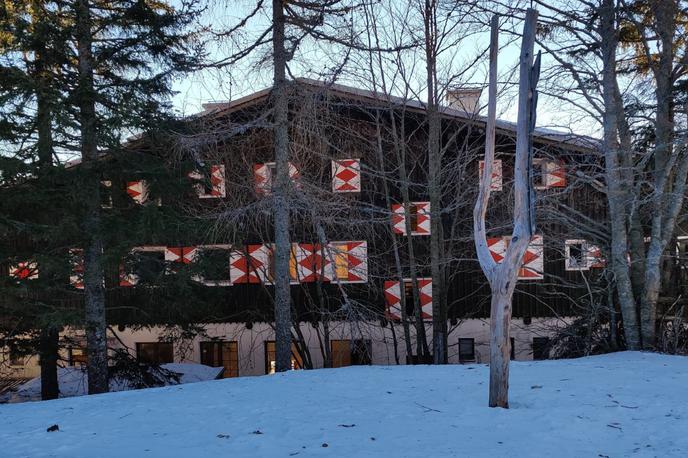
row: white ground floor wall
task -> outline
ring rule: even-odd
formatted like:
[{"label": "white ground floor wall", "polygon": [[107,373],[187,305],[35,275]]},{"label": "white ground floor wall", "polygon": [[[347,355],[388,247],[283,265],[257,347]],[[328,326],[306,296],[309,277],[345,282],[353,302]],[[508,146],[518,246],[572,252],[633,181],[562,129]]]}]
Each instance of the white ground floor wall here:
[{"label": "white ground floor wall", "polygon": [[[137,344],[165,341],[174,336],[174,362],[188,362],[201,363],[201,341],[220,340],[237,342],[238,376],[262,375],[266,373],[266,342],[274,341],[274,333],[269,323],[254,323],[248,327],[244,323],[204,324],[205,335],[189,339],[180,338],[176,330],[157,328],[135,329],[114,326],[108,342],[111,348],[124,348],[136,357]],[[330,322],[330,340],[364,339],[370,343],[370,358],[373,365],[406,364],[403,327],[397,324],[381,327],[379,322],[342,322]],[[489,319],[466,319],[454,324],[449,323],[449,363],[459,364],[459,338],[474,338],[475,363],[489,363]],[[551,336],[557,329],[567,323],[569,319],[533,319],[527,324],[521,319],[512,320],[511,335],[514,340],[514,356],[516,360],[533,360],[533,338]],[[23,357],[23,364],[9,365],[9,355],[5,351],[0,359],[0,377],[35,377],[40,375],[38,356]],[[302,323],[301,330],[309,350],[314,368],[323,368],[322,326],[319,334],[310,323]],[[427,342],[432,342],[432,326],[426,323]],[[415,353],[415,328],[411,326],[412,345]],[[64,333],[73,336],[83,333],[71,330]],[[63,360],[69,361],[68,351],[64,349]]]}]

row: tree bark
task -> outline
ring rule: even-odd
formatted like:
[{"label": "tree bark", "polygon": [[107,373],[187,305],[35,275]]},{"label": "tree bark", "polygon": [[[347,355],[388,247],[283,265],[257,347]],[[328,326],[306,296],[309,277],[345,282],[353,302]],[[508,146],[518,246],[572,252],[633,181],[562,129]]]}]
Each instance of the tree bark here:
[{"label": "tree bark", "polygon": [[81,145],[82,165],[87,176],[83,197],[86,207],[84,228],[88,238],[84,251],[84,283],[85,309],[85,325],[88,361],[88,394],[108,392],[107,329],[105,307],[104,274],[102,262],[103,246],[100,230],[100,178],[96,172],[98,157],[98,144],[96,119],[93,58],[92,53],[92,21],[89,0],[78,0],[75,5],[77,18],[76,31],[78,58],[78,99],[81,133]]},{"label": "tree bark", "polygon": [[444,288],[443,263],[441,246],[443,238],[441,219],[442,208],[441,149],[441,120],[438,109],[437,65],[436,44],[437,35],[436,22],[436,3],[425,0],[424,15],[426,66],[426,78],[428,95],[426,117],[428,128],[428,189],[430,205],[431,228],[430,241],[431,274],[433,293],[432,297],[433,329],[433,364],[444,364],[448,363],[447,340],[447,313],[442,300]]},{"label": "tree bark", "polygon": [[282,0],[273,0],[273,60],[274,82],[272,97],[274,118],[274,142],[276,169],[276,181],[272,195],[274,204],[275,259],[275,305],[276,372],[282,372],[291,369],[291,307],[289,265],[290,254],[288,193],[290,184],[288,160],[289,154],[288,109],[288,97],[286,75],[287,53],[285,49],[285,19]]},{"label": "tree bark", "polygon": [[483,174],[478,197],[474,211],[474,235],[477,254],[482,269],[489,282],[492,294],[491,303],[490,374],[489,407],[509,408],[508,394],[509,382],[511,301],[524,255],[533,235],[530,195],[532,190],[529,175],[529,166],[532,155],[531,137],[535,122],[537,72],[533,70],[533,52],[537,19],[537,10],[527,9],[521,48],[516,151],[514,169],[514,225],[510,242],[502,262],[498,264],[493,259],[487,246],[485,217],[490,194],[495,145],[498,37],[498,17],[494,15],[491,25],[490,62],[488,116],[486,130],[486,141]]},{"label": "tree bark", "polygon": [[[39,167],[39,176],[42,185],[49,187],[49,172],[53,165],[52,104],[48,90],[51,77],[49,73],[50,63],[46,62],[47,54],[44,42],[36,40],[37,46],[35,50],[33,75],[36,86],[36,111],[37,151]],[[39,332],[39,347],[41,374],[41,396],[42,400],[56,399],[59,395],[59,389],[57,373],[57,364],[59,357],[59,327],[47,323]],[[32,0],[32,18],[36,36],[43,36],[46,21],[44,7],[40,0]]]},{"label": "tree bark", "polygon": [[603,0],[600,10],[600,29],[602,62],[603,66],[602,79],[604,108],[603,115],[603,139],[602,146],[604,155],[607,180],[607,196],[609,208],[612,237],[611,246],[611,268],[614,273],[627,348],[636,351],[641,345],[638,317],[628,262],[628,233],[627,222],[628,194],[631,183],[627,182],[621,164],[618,138],[619,132],[618,110],[620,109],[616,84],[616,52],[618,44],[615,8],[613,0]]},{"label": "tree bark", "polygon": [[58,373],[57,368],[59,345],[59,328],[52,326],[45,326],[41,329],[39,349],[40,359],[41,387],[41,400],[57,399],[59,395]]}]

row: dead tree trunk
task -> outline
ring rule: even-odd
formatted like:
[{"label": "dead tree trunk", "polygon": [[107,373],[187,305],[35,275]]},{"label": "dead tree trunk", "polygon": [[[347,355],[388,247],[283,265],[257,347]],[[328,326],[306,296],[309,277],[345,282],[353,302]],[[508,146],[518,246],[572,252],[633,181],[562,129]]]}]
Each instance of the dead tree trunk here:
[{"label": "dead tree trunk", "polygon": [[76,31],[78,58],[78,99],[81,133],[81,152],[84,171],[87,176],[83,197],[87,206],[84,227],[88,238],[84,251],[84,276],[85,312],[88,364],[88,394],[108,392],[107,329],[105,311],[104,273],[102,263],[103,245],[100,233],[100,179],[94,171],[97,167],[97,139],[92,48],[92,32],[90,7],[88,0],[79,0],[75,5],[77,18]]},{"label": "dead tree trunk", "polygon": [[485,218],[490,193],[495,144],[498,36],[498,16],[493,17],[491,24],[491,40],[488,115],[483,176],[474,212],[474,229],[476,250],[481,267],[490,285],[492,297],[491,302],[490,377],[489,406],[508,408],[508,379],[509,375],[511,302],[523,257],[534,232],[532,209],[530,200],[531,184],[529,174],[529,163],[532,153],[531,138],[535,120],[536,95],[535,88],[538,79],[539,61],[533,67],[533,53],[537,15],[537,10],[527,9],[521,49],[516,151],[514,171],[514,224],[511,239],[503,261],[497,264],[491,255],[487,245]]},{"label": "dead tree trunk", "polygon": [[291,306],[289,268],[289,261],[291,249],[289,238],[289,209],[287,204],[289,188],[289,173],[288,168],[289,146],[288,117],[288,98],[286,74],[287,53],[285,47],[285,19],[282,0],[273,0],[273,60],[274,80],[273,93],[274,143],[276,170],[276,178],[273,189],[275,248],[275,276],[274,280],[275,292],[274,304],[275,312],[276,372],[291,370]]}]

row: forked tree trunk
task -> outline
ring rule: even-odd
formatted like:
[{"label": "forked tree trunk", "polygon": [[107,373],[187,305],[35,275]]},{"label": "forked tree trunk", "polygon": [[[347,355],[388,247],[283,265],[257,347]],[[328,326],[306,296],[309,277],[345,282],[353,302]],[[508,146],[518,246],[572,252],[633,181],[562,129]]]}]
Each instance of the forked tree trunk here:
[{"label": "forked tree trunk", "polygon": [[286,75],[287,54],[285,48],[285,19],[282,0],[273,0],[273,61],[274,83],[272,97],[273,101],[274,131],[274,144],[276,168],[276,178],[273,193],[274,204],[275,260],[274,296],[275,320],[276,372],[282,372],[291,369],[291,306],[289,268],[289,260],[291,252],[289,236],[289,212],[288,203],[289,181],[288,159],[289,154],[288,111],[288,99]]},{"label": "forked tree trunk", "polygon": [[476,250],[481,267],[489,282],[492,296],[491,301],[490,377],[489,406],[508,408],[508,380],[509,374],[511,302],[523,257],[533,234],[533,218],[530,197],[532,191],[529,175],[529,164],[532,153],[531,138],[535,120],[536,92],[535,88],[539,71],[539,60],[533,68],[533,53],[537,15],[535,9],[527,9],[521,49],[516,151],[514,169],[514,226],[511,239],[502,262],[497,265],[488,248],[485,218],[490,194],[495,147],[498,37],[498,16],[492,18],[491,29],[488,117],[486,129],[486,142],[483,173],[477,202],[474,211],[474,231]]},{"label": "forked tree trunk", "polygon": [[84,273],[85,323],[88,363],[88,394],[108,392],[107,328],[105,310],[105,299],[103,261],[103,244],[100,232],[100,178],[94,171],[97,167],[97,148],[98,140],[97,135],[94,84],[94,74],[92,50],[92,19],[88,0],[78,0],[75,6],[77,19],[76,30],[79,75],[78,102],[80,112],[82,165],[87,176],[83,197],[87,207],[84,226],[88,238],[84,251]]}]

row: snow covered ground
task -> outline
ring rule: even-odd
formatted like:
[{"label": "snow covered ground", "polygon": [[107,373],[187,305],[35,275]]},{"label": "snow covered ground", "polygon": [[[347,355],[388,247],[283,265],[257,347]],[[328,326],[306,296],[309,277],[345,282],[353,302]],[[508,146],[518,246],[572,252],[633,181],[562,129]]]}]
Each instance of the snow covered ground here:
[{"label": "snow covered ground", "polygon": [[[222,371],[222,367],[211,367],[199,364],[179,363],[170,363],[159,366],[176,374],[179,380],[168,380],[165,385],[173,385],[206,381],[218,378]],[[87,391],[88,377],[85,368],[77,367],[58,368],[58,381],[61,398],[86,395]],[[41,399],[41,380],[39,376],[22,385],[13,391],[0,395],[0,402],[18,402],[35,401]],[[112,378],[109,384],[110,392],[130,390],[134,389],[129,381],[119,378]]]},{"label": "snow covered ground", "polygon": [[[629,352],[572,360],[513,363],[512,368],[510,410],[486,408],[488,373],[483,365],[446,366],[354,367],[333,370],[299,371],[270,376],[221,380],[152,389],[12,405],[0,405],[0,455],[4,457],[254,457],[320,456],[325,457],[555,456],[562,457],[688,456],[688,358]],[[59,431],[47,432],[48,426],[59,424]]]}]

